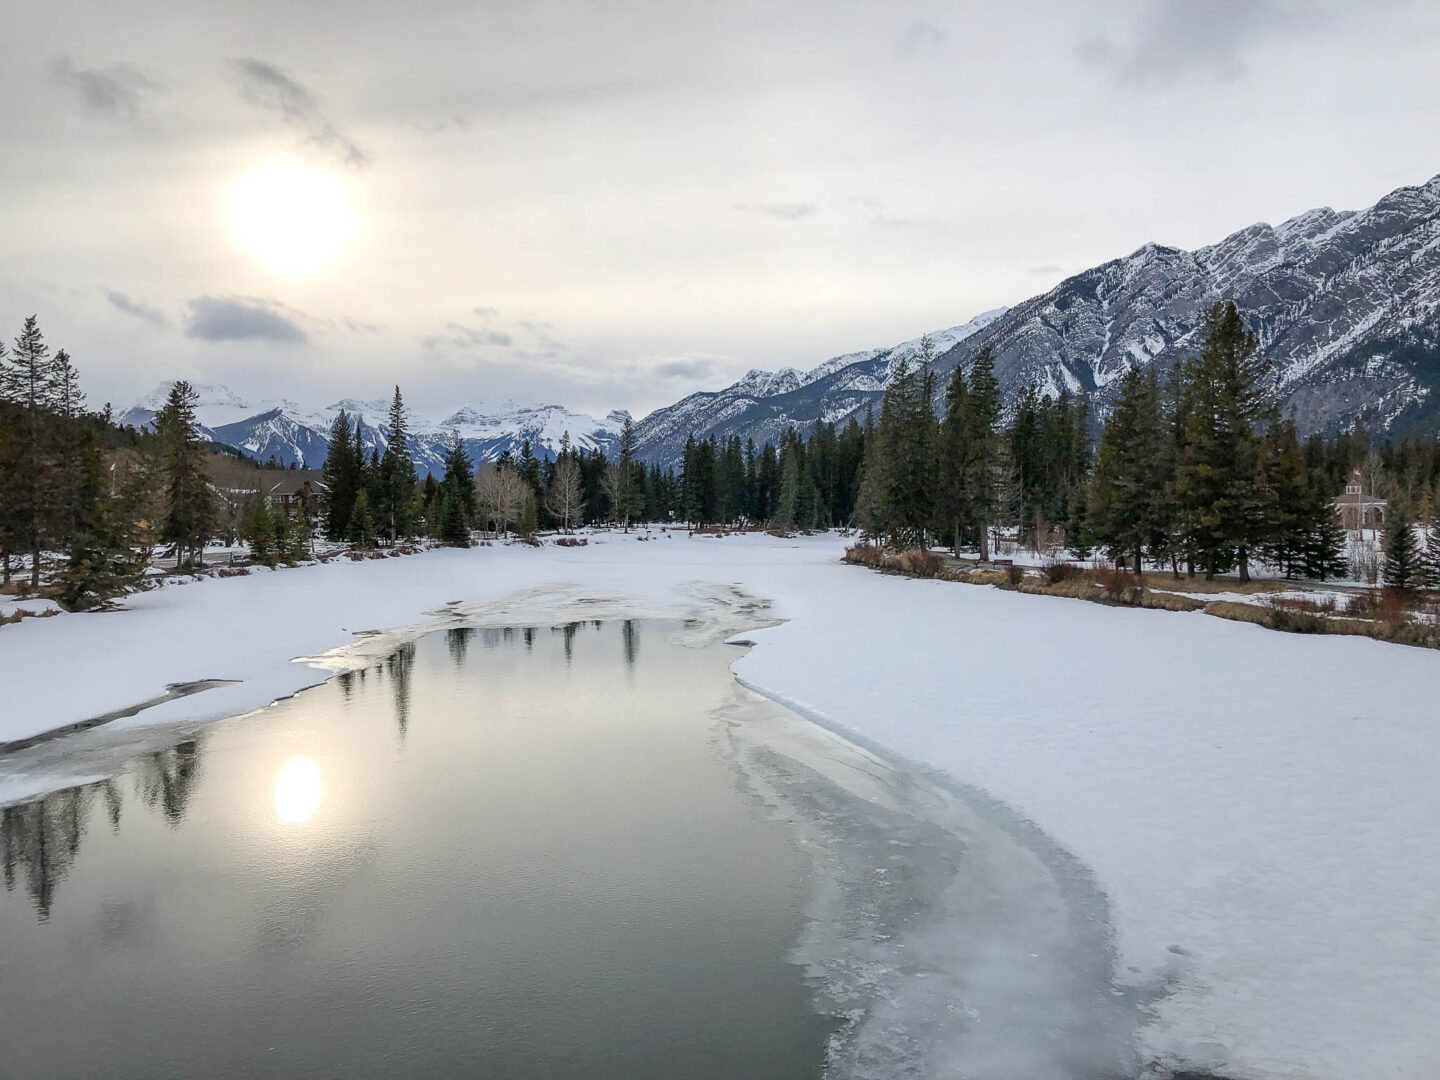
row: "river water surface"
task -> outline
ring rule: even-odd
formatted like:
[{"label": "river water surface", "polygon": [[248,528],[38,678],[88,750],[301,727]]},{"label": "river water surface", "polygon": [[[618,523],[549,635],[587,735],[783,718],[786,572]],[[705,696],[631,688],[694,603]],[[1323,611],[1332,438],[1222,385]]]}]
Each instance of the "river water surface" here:
[{"label": "river water surface", "polygon": [[0,810],[5,891],[0,894],[0,1073],[5,1077],[354,1077],[797,1078],[820,1075],[834,1021],[819,1014],[793,950],[806,920],[808,856],[740,778],[715,717],[736,692],[727,664],[734,647],[681,648],[665,622],[618,621],[526,630],[452,629],[417,638],[387,658],[248,716],[220,722],[127,762],[119,775]]}]

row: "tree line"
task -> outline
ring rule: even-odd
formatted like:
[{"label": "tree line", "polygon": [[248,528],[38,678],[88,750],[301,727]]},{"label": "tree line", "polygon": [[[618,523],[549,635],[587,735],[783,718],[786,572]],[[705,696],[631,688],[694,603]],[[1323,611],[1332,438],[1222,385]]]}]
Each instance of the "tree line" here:
[{"label": "tree line", "polygon": [[31,588],[38,588],[47,554],[59,552],[58,597],[67,608],[93,607],[141,579],[157,542],[173,544],[179,561],[198,561],[215,522],[215,499],[204,470],[204,443],[194,416],[195,394],[186,383],[176,383],[151,432],[120,429],[112,422],[108,405],[99,412],[88,411],[75,365],[64,348],[52,352],[33,314],[8,348],[0,343],[0,578],[7,587],[17,572],[27,575]]},{"label": "tree line", "polygon": [[1328,439],[1315,435],[1302,444],[1293,422],[1281,419],[1272,403],[1273,377],[1257,340],[1232,303],[1220,303],[1205,313],[1201,349],[1162,377],[1154,367],[1133,367],[1122,376],[1115,407],[1093,443],[1087,403],[1062,389],[1052,399],[1023,389],[1004,425],[992,353],[985,348],[968,371],[956,368],[944,391],[944,420],[937,419],[932,354],[924,342],[915,367],[901,361],[887,389],[873,439],[866,440],[856,520],[869,535],[904,548],[935,542],[977,550],[984,559],[1003,528],[1021,547],[1065,549],[1084,559],[1096,549],[1139,574],[1147,564],[1187,575],[1235,572],[1243,583],[1257,559],[1289,575],[1323,579],[1347,573],[1346,538],[1331,501],[1358,470],[1368,489],[1390,499],[1386,536],[1387,582],[1404,587],[1440,587],[1440,450],[1434,438],[1413,438],[1376,450],[1361,425]]},{"label": "tree line", "polygon": [[214,482],[216,449],[201,436],[193,388],[179,381],[147,430],[119,429],[105,409],[88,412],[75,366],[63,348],[52,353],[32,315],[9,348],[0,346],[0,557],[5,585],[19,572],[37,587],[46,553],[58,553],[56,579],[66,606],[91,607],[139,580],[157,544],[168,544],[179,568],[203,565],[205,542],[215,535],[243,536],[262,563],[303,558],[317,528],[329,539],[368,547],[420,537],[467,547],[476,528],[522,534],[594,524],[762,525],[781,530],[854,527],[901,548],[937,543],[990,556],[998,539],[1087,558],[1096,550],[1137,572],[1147,565],[1208,577],[1235,570],[1244,581],[1257,559],[1291,576],[1326,578],[1345,573],[1345,538],[1330,502],[1354,474],[1391,504],[1384,543],[1386,580],[1403,588],[1440,587],[1440,448],[1432,437],[1375,446],[1364,428],[1304,441],[1270,404],[1271,375],[1256,339],[1231,303],[1207,312],[1200,350],[1167,373],[1133,367],[1122,376],[1114,408],[1097,433],[1084,395],[1023,389],[1006,411],[989,349],[938,387],[933,344],[925,338],[914,361],[898,360],[876,414],[785,431],[776,443],[691,435],[676,468],[643,462],[628,418],[612,454],[575,447],[566,436],[555,458],[542,461],[529,442],[479,466],[452,432],[441,476],[416,477],[407,410],[397,385],[385,425],[367,447],[360,420],[341,411],[330,430],[324,493],[303,487],[287,514],[249,492],[259,484],[244,477]]}]

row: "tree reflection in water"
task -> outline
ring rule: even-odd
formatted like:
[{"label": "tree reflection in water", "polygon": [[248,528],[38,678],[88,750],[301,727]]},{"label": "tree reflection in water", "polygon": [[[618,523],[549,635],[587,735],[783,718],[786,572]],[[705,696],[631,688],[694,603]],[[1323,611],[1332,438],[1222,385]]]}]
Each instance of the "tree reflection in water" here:
[{"label": "tree reflection in water", "polygon": [[[113,831],[118,832],[121,819],[122,799],[119,779],[111,779],[57,791],[26,803],[0,808],[0,862],[7,892],[12,891],[22,880],[42,922],[50,917],[59,883],[74,866],[94,805],[100,804]],[[172,828],[182,821],[200,778],[200,741],[192,740],[138,758],[134,786],[143,806],[158,810]]]},{"label": "tree reflection in water", "polygon": [[638,657],[639,647],[639,631],[636,623],[631,620],[625,620],[622,625],[622,635],[625,661],[627,668],[633,669]]},{"label": "tree reflection in water", "polygon": [[463,665],[466,659],[470,640],[474,634],[474,629],[466,627],[448,629],[445,634],[450,657],[457,667]]},{"label": "tree reflection in water", "polygon": [[412,640],[400,646],[386,660],[384,670],[391,680],[392,692],[394,696],[394,706],[400,738],[403,740],[408,731],[412,675],[416,651],[415,644]]}]

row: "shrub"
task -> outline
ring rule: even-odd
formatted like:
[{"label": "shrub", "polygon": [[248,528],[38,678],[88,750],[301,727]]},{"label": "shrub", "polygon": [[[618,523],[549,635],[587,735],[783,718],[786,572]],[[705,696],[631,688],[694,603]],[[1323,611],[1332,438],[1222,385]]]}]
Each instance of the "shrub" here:
[{"label": "shrub", "polygon": [[932,578],[937,576],[941,566],[941,558],[929,550],[917,548],[904,551],[895,558],[893,566],[901,572],[915,577]]},{"label": "shrub", "polygon": [[1142,606],[1145,596],[1145,589],[1142,581],[1127,570],[1099,567],[1094,572],[1096,582],[1103,590],[1107,603],[1130,606]]},{"label": "shrub", "polygon": [[1026,575],[1024,568],[1011,563],[1006,569],[1005,572],[1008,583],[1013,587],[1017,587],[1023,582]]},{"label": "shrub", "polygon": [[1283,598],[1269,597],[1264,604],[1269,617],[1267,625],[1276,630],[1299,633],[1325,633],[1329,631],[1328,623],[1322,616],[1311,610],[1307,610],[1295,603],[1287,603]]},{"label": "shrub", "polygon": [[884,565],[884,552],[879,546],[867,542],[863,542],[850,546],[844,554],[844,561],[848,563],[878,569]]},{"label": "shrub", "polygon": [[1042,574],[1048,584],[1055,585],[1082,578],[1084,573],[1080,567],[1062,560],[1048,561],[1042,568]]}]

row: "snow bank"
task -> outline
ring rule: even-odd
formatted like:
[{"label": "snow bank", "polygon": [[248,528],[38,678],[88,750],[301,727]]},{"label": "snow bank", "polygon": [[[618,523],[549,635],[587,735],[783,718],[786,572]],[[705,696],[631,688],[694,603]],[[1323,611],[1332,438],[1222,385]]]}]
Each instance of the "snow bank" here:
[{"label": "snow bank", "polygon": [[[128,612],[30,620],[0,629],[0,741],[13,739],[148,700],[173,683],[232,677],[243,681],[163,704],[117,724],[128,726],[242,713],[324,677],[324,671],[289,659],[318,654],[363,631],[411,624],[454,601],[489,602],[520,621],[567,582],[565,610],[605,596],[629,598],[634,610],[698,613],[733,585],[772,600],[786,624],[747,634],[760,644],[735,665],[746,683],[903,758],[932,767],[1018,811],[1086,865],[1110,902],[1121,986],[1158,995],[1141,1038],[1144,1059],[1204,1067],[1241,1078],[1434,1078],[1440,1064],[1440,928],[1434,909],[1440,890],[1440,789],[1432,775],[1440,753],[1440,654],[1354,638],[1293,636],[1195,614],[1129,610],[947,583],[883,576],[838,564],[842,542],[832,536],[788,541],[761,536],[641,542],[615,535],[582,549],[487,548],[291,570],[171,587],[135,597]],[[56,760],[51,756],[0,758],[0,801],[45,779],[25,772],[28,762]],[[102,730],[64,740],[71,769],[87,740],[119,737]]]}]

